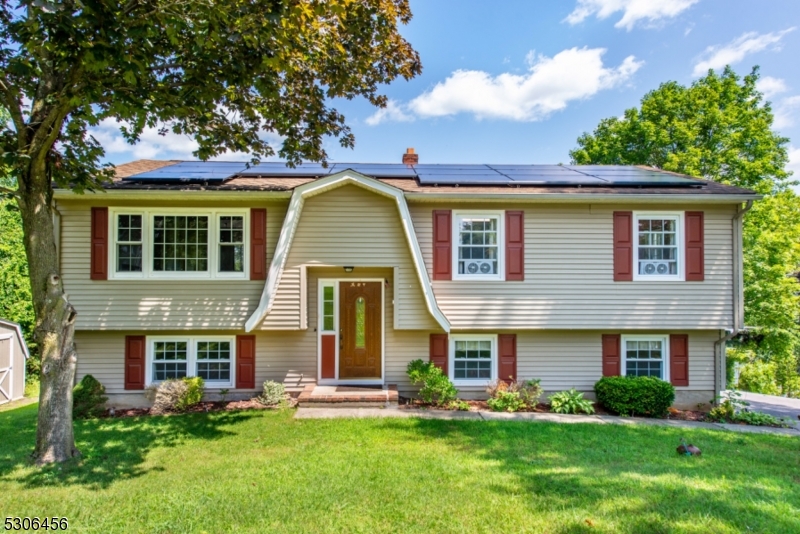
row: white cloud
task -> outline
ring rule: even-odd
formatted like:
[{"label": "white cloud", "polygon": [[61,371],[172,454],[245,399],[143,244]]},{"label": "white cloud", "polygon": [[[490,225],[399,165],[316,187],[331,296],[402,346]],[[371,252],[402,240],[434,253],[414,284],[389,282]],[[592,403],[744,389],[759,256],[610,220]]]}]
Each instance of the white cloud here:
[{"label": "white cloud", "polygon": [[[103,146],[107,155],[118,161],[122,160],[131,161],[141,159],[161,159],[192,160],[196,159],[192,152],[198,148],[198,144],[191,136],[174,134],[169,130],[164,136],[160,135],[157,128],[145,128],[140,137],[140,141],[133,145],[129,144],[121,134],[120,128],[123,124],[112,118],[107,118],[89,132]],[[238,161],[250,159],[250,154],[229,151],[209,159]],[[277,149],[283,141],[282,137],[275,133],[269,132],[262,132],[260,137],[268,142]]]},{"label": "white cloud", "polygon": [[760,34],[753,32],[747,32],[736,39],[725,45],[717,45],[708,47],[704,52],[701,59],[694,65],[693,76],[702,76],[710,69],[718,69],[735,64],[743,60],[745,56],[764,50],[773,45],[773,49],[779,49],[778,44],[783,36],[795,30],[795,26],[782,31]]},{"label": "white cloud", "polygon": [[757,90],[763,93],[764,97],[767,98],[786,91],[787,87],[784,80],[768,76],[759,79],[756,85]]},{"label": "white cloud", "polygon": [[566,17],[565,21],[573,25],[578,24],[594,14],[598,19],[605,19],[617,12],[623,12],[622,17],[614,26],[618,28],[624,28],[630,31],[638,22],[645,21],[651,25],[661,20],[675,17],[699,1],[700,0],[578,0],[578,4],[572,12]]},{"label": "white cloud", "polygon": [[97,127],[90,130],[91,134],[100,142],[109,156],[129,155],[130,160],[145,159],[195,159],[191,152],[197,149],[198,145],[191,137],[170,132],[163,136],[158,134],[158,128],[145,128],[138,143],[131,145],[125,140],[120,132],[121,123],[112,118],[106,118]]},{"label": "white cloud", "polygon": [[793,171],[794,174],[793,179],[800,179],[800,147],[796,147],[790,146],[788,151],[789,161],[787,167],[788,170]]},{"label": "white cloud", "polygon": [[374,126],[386,121],[403,122],[408,122],[414,120],[413,116],[407,114],[397,102],[393,100],[389,100],[385,108],[381,108],[365,120],[367,125]]},{"label": "white cloud", "polygon": [[503,119],[519,121],[534,121],[546,118],[549,114],[565,108],[569,102],[588,98],[600,91],[612,88],[628,80],[644,64],[633,56],[627,57],[617,68],[604,67],[602,59],[605,49],[572,48],[561,52],[552,57],[528,55],[529,71],[523,75],[504,73],[494,76],[482,71],[458,70],[426,92],[413,99],[404,107],[406,113],[410,112],[419,117],[437,117],[469,113],[480,119]]},{"label": "white cloud", "polygon": [[800,95],[798,95],[782,99],[773,109],[774,113],[774,118],[773,127],[778,130],[792,126],[795,124],[795,120],[800,110]]}]

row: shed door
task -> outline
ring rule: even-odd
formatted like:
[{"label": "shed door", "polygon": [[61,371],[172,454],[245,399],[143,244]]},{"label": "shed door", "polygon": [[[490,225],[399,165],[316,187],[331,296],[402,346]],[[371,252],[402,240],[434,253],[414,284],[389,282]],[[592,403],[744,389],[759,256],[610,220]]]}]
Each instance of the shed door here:
[{"label": "shed door", "polygon": [[12,391],[11,392],[12,385],[11,364],[12,366],[11,354],[13,339],[0,339],[0,404],[8,403],[11,399]]}]

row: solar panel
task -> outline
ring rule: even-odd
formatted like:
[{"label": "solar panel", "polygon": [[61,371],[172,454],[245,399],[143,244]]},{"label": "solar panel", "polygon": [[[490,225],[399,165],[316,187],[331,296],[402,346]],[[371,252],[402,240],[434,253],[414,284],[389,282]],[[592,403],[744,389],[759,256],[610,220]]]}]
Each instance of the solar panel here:
[{"label": "solar panel", "polygon": [[283,162],[262,162],[253,166],[238,173],[242,176],[270,176],[274,177],[289,176],[322,176],[330,174],[334,168],[333,164],[326,168],[318,163],[303,163],[293,168],[288,166]]},{"label": "solar panel", "polygon": [[125,181],[153,182],[162,183],[189,182],[223,182],[239,173],[246,167],[246,163],[220,162],[181,162],[130,176],[123,179]]},{"label": "solar panel", "polygon": [[122,180],[157,183],[169,183],[202,182],[221,183],[236,176],[301,177],[322,177],[350,169],[361,174],[377,178],[399,177],[404,178],[418,178],[421,185],[493,185],[588,186],[633,187],[647,186],[658,187],[687,187],[703,185],[704,181],[683,176],[666,173],[653,169],[619,165],[535,165],[513,164],[496,165],[474,164],[420,164],[416,165],[369,163],[332,163],[327,168],[318,163],[304,163],[292,168],[286,166],[285,162],[264,162],[250,166],[246,162],[200,161],[186,161],[130,176]]}]

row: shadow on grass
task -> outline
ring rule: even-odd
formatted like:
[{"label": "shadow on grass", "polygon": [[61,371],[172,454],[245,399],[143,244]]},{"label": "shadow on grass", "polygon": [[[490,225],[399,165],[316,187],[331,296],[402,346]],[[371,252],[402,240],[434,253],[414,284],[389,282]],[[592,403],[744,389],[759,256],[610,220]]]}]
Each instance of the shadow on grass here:
[{"label": "shadow on grass", "polygon": [[214,412],[207,414],[196,414],[75,421],[76,444],[83,456],[62,464],[33,468],[30,456],[35,444],[36,430],[37,405],[31,405],[0,414],[0,479],[7,477],[20,468],[24,468],[17,480],[27,487],[82,485],[94,488],[104,488],[116,481],[141,476],[152,470],[144,467],[148,452],[155,449],[173,447],[188,440],[214,440],[237,434],[229,427],[257,415],[251,412]]},{"label": "shadow on grass", "polygon": [[[572,524],[553,528],[552,532],[567,534],[597,532],[597,525],[628,533],[688,531],[714,531],[800,532],[800,490],[795,482],[800,474],[800,451],[797,438],[777,436],[749,436],[713,431],[607,425],[574,425],[537,423],[481,422],[458,422],[416,419],[410,428],[407,422],[387,420],[385,424],[403,432],[419,433],[424,440],[444,442],[445,446],[481,458],[498,469],[514,475],[515,484],[487,486],[501,496],[524,492],[532,506],[553,512],[571,510],[578,515]],[[681,457],[674,451],[682,436],[692,440],[704,450],[702,457]]]}]

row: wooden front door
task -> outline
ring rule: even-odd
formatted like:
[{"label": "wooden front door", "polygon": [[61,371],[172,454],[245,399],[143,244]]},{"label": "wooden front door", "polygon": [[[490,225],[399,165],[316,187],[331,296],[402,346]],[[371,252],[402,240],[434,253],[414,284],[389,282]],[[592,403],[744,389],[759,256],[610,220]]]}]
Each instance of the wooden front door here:
[{"label": "wooden front door", "polygon": [[340,286],[340,340],[339,379],[380,379],[382,374],[381,364],[382,358],[382,291],[381,282],[341,281]]}]

